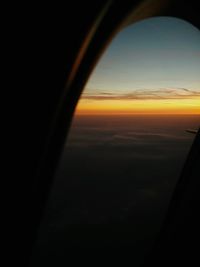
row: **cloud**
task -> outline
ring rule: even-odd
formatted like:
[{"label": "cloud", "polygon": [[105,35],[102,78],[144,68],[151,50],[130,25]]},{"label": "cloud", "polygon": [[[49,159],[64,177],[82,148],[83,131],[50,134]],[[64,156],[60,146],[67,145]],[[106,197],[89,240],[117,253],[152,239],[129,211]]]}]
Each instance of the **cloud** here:
[{"label": "cloud", "polygon": [[175,150],[178,152],[182,151],[182,147],[185,148],[190,141],[192,136],[186,134],[179,131],[176,132],[167,130],[164,132],[160,131],[156,132],[146,128],[146,127],[135,130],[133,130],[131,126],[126,130],[116,127],[112,125],[106,129],[101,129],[102,125],[99,125],[99,129],[91,129],[77,130],[70,135],[67,143],[66,144],[66,148],[73,152],[77,153],[77,149],[81,152],[85,153],[85,148],[88,152],[92,151],[96,154],[100,155],[106,153],[107,156],[114,153],[116,155],[122,155],[130,156],[136,158],[144,158],[149,157],[149,153],[152,157],[150,158],[157,157],[163,158],[163,153],[166,153],[165,156]]},{"label": "cloud", "polygon": [[91,100],[158,100],[185,99],[196,98],[200,97],[200,91],[191,90],[186,88],[160,88],[155,90],[151,89],[137,89],[130,93],[130,92],[123,93],[113,92],[114,93],[101,91],[98,93],[87,93],[87,92],[82,95],[82,99]]}]

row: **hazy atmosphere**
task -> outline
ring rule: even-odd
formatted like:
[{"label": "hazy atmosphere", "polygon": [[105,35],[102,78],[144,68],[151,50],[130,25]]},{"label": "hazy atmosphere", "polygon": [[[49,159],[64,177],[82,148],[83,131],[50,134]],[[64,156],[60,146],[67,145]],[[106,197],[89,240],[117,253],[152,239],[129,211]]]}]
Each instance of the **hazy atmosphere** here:
[{"label": "hazy atmosphere", "polygon": [[176,18],[164,17],[157,17],[144,20],[126,28],[119,33],[108,48],[97,66],[86,87],[79,103],[77,111],[82,114],[101,113],[141,113],[200,114],[200,80],[199,76],[200,64],[200,37],[199,30],[185,21]]}]

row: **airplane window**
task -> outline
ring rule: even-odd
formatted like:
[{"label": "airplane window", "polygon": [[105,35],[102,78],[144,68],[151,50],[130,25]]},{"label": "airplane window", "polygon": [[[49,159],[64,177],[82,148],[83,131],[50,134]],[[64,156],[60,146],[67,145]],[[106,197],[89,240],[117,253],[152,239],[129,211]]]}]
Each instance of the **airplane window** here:
[{"label": "airplane window", "polygon": [[125,28],[118,34],[102,57],[87,84],[77,107],[71,128],[59,166],[41,229],[34,258],[35,266],[66,266],[69,251],[84,251],[84,259],[90,258],[92,251],[101,251],[101,255],[114,248],[118,251],[125,247],[128,256],[131,256],[131,261],[134,266],[141,266],[145,256],[151,250],[166,214],[170,199],[182,169],[195,135],[185,131],[189,129],[196,130],[200,125],[200,35],[199,30],[189,23],[178,18],[166,17],[154,17],[136,23]]}]

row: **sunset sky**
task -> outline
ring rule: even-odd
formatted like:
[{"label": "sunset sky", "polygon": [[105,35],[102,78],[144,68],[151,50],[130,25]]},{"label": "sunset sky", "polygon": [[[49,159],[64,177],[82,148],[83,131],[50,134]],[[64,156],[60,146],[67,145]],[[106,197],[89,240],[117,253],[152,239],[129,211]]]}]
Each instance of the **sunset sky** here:
[{"label": "sunset sky", "polygon": [[198,29],[188,23],[176,18],[164,17],[156,17],[139,22],[124,29],[117,35],[103,55],[91,76],[87,84],[77,107],[77,114],[117,114],[122,113],[129,114],[142,114],[146,113],[150,114],[154,113],[159,114],[200,114],[200,33]]}]

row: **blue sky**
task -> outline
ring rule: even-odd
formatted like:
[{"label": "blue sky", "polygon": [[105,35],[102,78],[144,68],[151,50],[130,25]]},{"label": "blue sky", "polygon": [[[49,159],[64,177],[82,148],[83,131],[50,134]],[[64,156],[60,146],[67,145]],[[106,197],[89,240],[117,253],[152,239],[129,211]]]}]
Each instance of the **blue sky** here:
[{"label": "blue sky", "polygon": [[155,17],[141,21],[129,26],[118,33],[98,63],[87,84],[84,93],[82,97],[104,95],[118,95],[137,94],[141,93],[144,98],[145,93],[156,91],[159,98],[159,91],[163,94],[163,90],[167,89],[164,93],[167,97],[172,90],[177,95],[187,95],[187,89],[190,95],[194,92],[197,95],[200,91],[200,34],[199,30],[187,22],[177,18],[165,17]]}]

